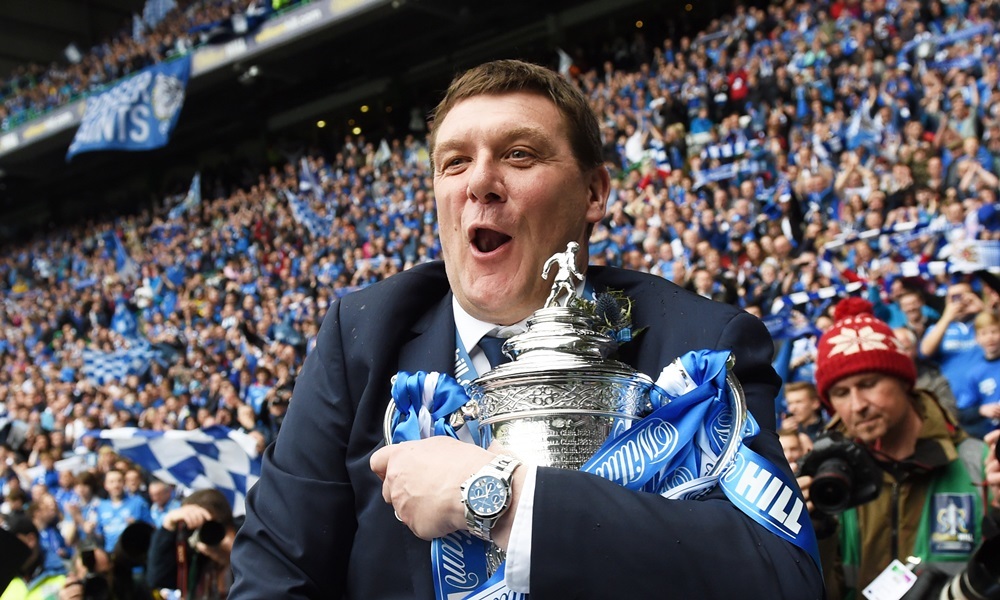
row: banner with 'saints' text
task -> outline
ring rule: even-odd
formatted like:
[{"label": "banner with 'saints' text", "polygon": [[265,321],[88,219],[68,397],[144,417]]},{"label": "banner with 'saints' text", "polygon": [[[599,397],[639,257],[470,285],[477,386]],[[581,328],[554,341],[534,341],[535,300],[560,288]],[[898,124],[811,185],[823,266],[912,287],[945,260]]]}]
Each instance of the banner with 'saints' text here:
[{"label": "banner with 'saints' text", "polygon": [[191,70],[191,56],[187,55],[179,59],[149,67],[103,92],[89,98],[79,127],[67,153],[67,162],[77,153],[104,150],[150,150],[165,146],[175,126],[184,101],[186,88]]}]

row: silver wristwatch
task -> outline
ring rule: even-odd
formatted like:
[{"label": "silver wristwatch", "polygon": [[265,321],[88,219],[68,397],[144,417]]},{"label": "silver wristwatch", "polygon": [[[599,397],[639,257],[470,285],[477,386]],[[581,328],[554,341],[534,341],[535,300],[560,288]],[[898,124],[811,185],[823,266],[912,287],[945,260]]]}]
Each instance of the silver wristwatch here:
[{"label": "silver wristwatch", "polygon": [[511,483],[514,471],[522,462],[512,457],[501,455],[495,458],[466,481],[460,487],[462,501],[465,507],[466,520],[470,534],[486,541],[491,541],[491,529],[508,508],[511,500]]}]

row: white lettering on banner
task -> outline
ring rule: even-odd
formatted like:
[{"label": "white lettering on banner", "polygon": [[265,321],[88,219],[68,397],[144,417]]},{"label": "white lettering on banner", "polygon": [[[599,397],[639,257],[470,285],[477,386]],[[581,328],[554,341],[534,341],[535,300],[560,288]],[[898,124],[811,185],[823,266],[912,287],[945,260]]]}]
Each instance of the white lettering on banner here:
[{"label": "white lettering on banner", "polygon": [[641,479],[648,463],[659,459],[671,452],[676,445],[678,436],[674,426],[664,421],[660,421],[654,425],[642,428],[634,437],[619,444],[594,467],[593,473],[604,478],[624,485]]},{"label": "white lettering on banner", "polygon": [[446,573],[444,579],[450,585],[461,590],[471,590],[479,585],[479,577],[475,573],[467,572],[463,547],[460,539],[450,535],[441,539],[441,563]]},{"label": "white lettering on banner", "polygon": [[[85,117],[74,139],[74,145],[108,142],[124,142],[127,135],[134,141],[144,141],[149,135],[149,127],[146,123],[140,132],[128,132],[127,124],[136,125],[140,119],[149,119],[150,87],[153,76],[149,71],[144,71],[104,93],[89,99]],[[140,99],[142,104],[134,106]]]},{"label": "white lettering on banner", "polygon": [[756,505],[761,511],[765,511],[773,519],[775,524],[782,526],[797,535],[801,528],[800,518],[803,507],[801,499],[796,496],[791,488],[787,486],[777,477],[752,462],[748,462],[743,470],[739,480],[735,487],[735,492],[744,498],[747,503]]},{"label": "white lettering on banner", "polygon": [[150,129],[148,120],[150,115],[150,110],[148,106],[144,105],[139,105],[129,112],[129,118],[131,125],[128,130],[128,135],[131,141],[138,143],[145,142],[149,137]]}]

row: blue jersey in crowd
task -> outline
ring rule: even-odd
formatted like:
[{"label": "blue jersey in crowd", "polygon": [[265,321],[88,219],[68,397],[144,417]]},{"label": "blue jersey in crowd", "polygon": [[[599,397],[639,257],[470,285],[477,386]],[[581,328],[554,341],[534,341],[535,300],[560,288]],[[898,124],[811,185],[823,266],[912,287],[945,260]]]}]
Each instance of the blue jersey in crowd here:
[{"label": "blue jersey in crowd", "polygon": [[152,522],[147,502],[139,496],[129,496],[118,502],[107,499],[101,501],[97,508],[96,519],[99,534],[103,536],[105,551],[112,552],[123,531],[132,523],[138,521]]},{"label": "blue jersey in crowd", "polygon": [[978,346],[962,363],[964,374],[964,382],[953,389],[955,396],[961,425],[971,435],[982,438],[991,431],[1000,427],[998,423],[979,414],[979,407],[986,405],[1000,403],[1000,358],[988,359]]},{"label": "blue jersey in crowd", "polygon": [[975,351],[968,354],[962,361],[962,369],[965,373],[963,385],[954,389],[958,409],[977,407],[1000,402],[1000,358],[988,360],[978,346]]},{"label": "blue jersey in crowd", "polygon": [[[961,387],[967,379],[967,360],[978,347],[975,340],[975,333],[971,324],[959,321],[952,321],[947,327],[937,352],[931,358],[936,360],[942,373],[947,379],[953,388]],[[960,403],[957,408],[962,408]]]},{"label": "blue jersey in crowd", "polygon": [[70,557],[70,549],[64,538],[57,527],[50,526],[39,531],[39,542],[44,551],[44,560],[43,567],[46,573],[67,573],[63,557]]},{"label": "blue jersey in crowd", "polygon": [[158,528],[162,526],[163,519],[167,513],[175,509],[180,508],[181,504],[177,499],[171,498],[165,506],[161,508],[155,503],[150,506],[150,515],[151,521],[156,528]]}]

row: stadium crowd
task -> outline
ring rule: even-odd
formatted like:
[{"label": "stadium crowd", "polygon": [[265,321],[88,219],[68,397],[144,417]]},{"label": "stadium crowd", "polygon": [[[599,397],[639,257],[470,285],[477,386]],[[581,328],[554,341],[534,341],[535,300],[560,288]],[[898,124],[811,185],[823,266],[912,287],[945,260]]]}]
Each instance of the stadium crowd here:
[{"label": "stadium crowd", "polygon": [[171,60],[205,43],[218,43],[248,30],[272,15],[276,7],[284,10],[300,1],[276,0],[270,3],[259,0],[150,0],[142,20],[136,14],[129,26],[85,52],[72,45],[65,53],[66,62],[55,62],[49,65],[30,63],[19,66],[14,72],[0,77],[0,132],[12,129],[53,109],[83,98],[86,94],[100,91],[113,82],[131,75],[150,65]]},{"label": "stadium crowd", "polygon": [[[602,119],[606,158],[614,180],[607,218],[593,230],[591,262],[652,272],[720,302],[734,303],[766,319],[776,341],[776,367],[787,382],[812,383],[818,335],[831,325],[831,306],[847,294],[863,294],[909,345],[924,377],[969,433],[982,437],[1000,425],[1000,312],[996,275],[1000,229],[1000,32],[994,31],[1000,4],[982,0],[813,0],[737,8],[695,37],[649,41],[641,31],[605,44],[596,56],[579,50],[563,57],[560,70],[584,90]],[[60,569],[80,540],[97,539],[112,551],[123,514],[100,517],[101,497],[137,497],[134,519],[163,518],[171,493],[97,442],[92,431],[132,426],[157,430],[203,428],[218,424],[250,433],[262,448],[277,436],[297,371],[331,302],[343,294],[439,256],[431,170],[422,130],[380,143],[352,134],[333,152],[291,157],[241,187],[210,176],[173,209],[174,197],[139,213],[50,231],[0,251],[0,415],[15,424],[0,455],[4,513],[44,512],[52,569]],[[211,9],[173,12],[137,47],[124,36],[94,50],[75,66],[20,73],[6,80],[0,118],[57,105],[90,86],[103,84],[167,53]],[[784,425],[815,438],[825,416],[814,398],[775,405]],[[74,472],[56,470],[56,461],[76,456]]]}]

